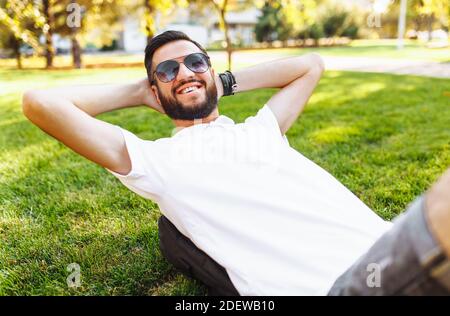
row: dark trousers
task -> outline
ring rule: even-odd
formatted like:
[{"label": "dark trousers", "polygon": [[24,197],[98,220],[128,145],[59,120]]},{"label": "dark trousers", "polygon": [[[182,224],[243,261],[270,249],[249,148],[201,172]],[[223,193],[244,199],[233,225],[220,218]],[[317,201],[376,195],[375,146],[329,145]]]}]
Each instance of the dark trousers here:
[{"label": "dark trousers", "polygon": [[232,283],[225,269],[205,253],[193,244],[189,239],[179,232],[175,226],[165,217],[161,216],[158,221],[160,246],[161,251],[165,258],[182,273],[187,276],[201,282],[207,287],[209,295],[218,296],[238,296],[239,294]]}]

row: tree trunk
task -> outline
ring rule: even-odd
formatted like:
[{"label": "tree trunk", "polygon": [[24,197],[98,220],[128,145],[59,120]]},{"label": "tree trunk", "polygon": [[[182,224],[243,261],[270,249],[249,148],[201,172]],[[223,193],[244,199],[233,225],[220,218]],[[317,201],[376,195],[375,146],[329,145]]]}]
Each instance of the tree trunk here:
[{"label": "tree trunk", "polygon": [[46,47],[46,68],[50,68],[53,67],[54,51],[53,43],[52,38],[52,32],[53,34],[52,28],[54,24],[53,13],[52,15],[50,0],[43,0],[43,11],[46,21],[46,23],[48,26],[47,32],[45,33]]},{"label": "tree trunk", "polygon": [[16,39],[14,39],[13,50],[14,48],[14,55],[16,59],[18,69],[22,69],[22,61],[20,49],[20,41]]},{"label": "tree trunk", "polygon": [[147,44],[154,36],[154,34],[151,25],[149,24],[149,20],[150,20],[153,14],[154,9],[151,3],[150,4],[151,0],[144,0],[144,4],[146,12],[145,11],[146,19],[146,23],[145,27],[147,36]]},{"label": "tree trunk", "polygon": [[[77,38],[77,34],[80,27],[72,26],[71,28],[70,26],[71,38],[71,45],[72,45],[71,49],[73,65],[74,68],[78,69],[82,68],[82,51],[79,42]],[[77,3],[76,0],[71,0],[71,3]]]},{"label": "tree trunk", "polygon": [[79,69],[82,67],[81,52],[81,48],[78,41],[76,37],[76,32],[74,35],[73,33],[71,39],[72,47],[72,51],[73,67]]},{"label": "tree trunk", "polygon": [[225,18],[227,1],[225,1],[223,7],[220,12],[220,16],[224,27],[224,33],[226,42],[226,46],[228,65],[228,70],[230,70],[231,72],[232,64],[232,46],[231,41],[229,35],[228,25],[226,20]]},{"label": "tree trunk", "polygon": [[432,38],[433,25],[434,19],[434,13],[432,13],[432,14],[428,16],[428,42],[431,42]]}]

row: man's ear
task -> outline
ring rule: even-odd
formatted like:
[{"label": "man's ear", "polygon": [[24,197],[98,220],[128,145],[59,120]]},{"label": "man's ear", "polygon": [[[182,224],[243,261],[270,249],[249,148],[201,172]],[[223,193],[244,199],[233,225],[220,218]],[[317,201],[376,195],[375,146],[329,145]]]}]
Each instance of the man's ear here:
[{"label": "man's ear", "polygon": [[159,92],[156,86],[157,85],[152,84],[151,87],[151,88],[153,92],[156,97],[156,99],[159,105],[161,106],[161,102],[159,96]]}]

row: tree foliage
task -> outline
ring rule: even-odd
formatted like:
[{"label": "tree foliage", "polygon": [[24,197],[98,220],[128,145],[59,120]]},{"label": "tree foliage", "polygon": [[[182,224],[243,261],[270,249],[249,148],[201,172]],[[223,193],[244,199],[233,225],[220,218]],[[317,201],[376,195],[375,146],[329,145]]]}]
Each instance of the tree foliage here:
[{"label": "tree foliage", "polygon": [[260,42],[271,42],[275,40],[286,40],[291,35],[292,31],[292,27],[286,20],[283,9],[280,2],[271,0],[265,2],[261,10],[262,13],[260,17],[258,17],[258,21],[255,26],[255,30],[256,40]]},{"label": "tree foliage", "polygon": [[23,44],[27,44],[39,53],[41,49],[39,42],[39,36],[45,28],[45,19],[41,14],[34,1],[26,0],[11,0],[7,1],[3,0],[0,3],[0,43],[1,47],[9,49],[13,51],[17,61],[18,68],[22,68],[21,57],[21,48]]},{"label": "tree foliage", "polygon": [[7,30],[18,40],[29,45],[38,50],[40,47],[37,35],[34,31],[42,28],[45,24],[45,20],[36,7],[33,1],[22,0],[18,1],[11,0],[9,1],[0,1],[0,24],[4,25],[3,31]]}]

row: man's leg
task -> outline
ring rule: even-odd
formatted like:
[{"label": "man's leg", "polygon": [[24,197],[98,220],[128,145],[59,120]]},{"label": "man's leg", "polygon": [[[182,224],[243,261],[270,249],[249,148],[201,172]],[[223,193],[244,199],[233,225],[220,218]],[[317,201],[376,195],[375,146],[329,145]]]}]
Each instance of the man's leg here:
[{"label": "man's leg", "polygon": [[417,199],[404,214],[400,215],[394,222],[393,228],[382,236],[355,264],[339,277],[329,292],[329,295],[450,295],[450,168],[428,192]]},{"label": "man's leg", "polygon": [[427,193],[425,201],[426,215],[431,230],[436,239],[442,247],[448,258],[450,258],[450,168],[446,172]]},{"label": "man's leg", "polygon": [[180,233],[174,225],[165,217],[161,216],[158,221],[159,230],[160,246],[161,251],[165,258],[185,275],[195,279],[206,285],[209,295],[220,296],[240,296],[232,283],[225,269],[221,266],[204,252],[194,245],[187,237]]}]

